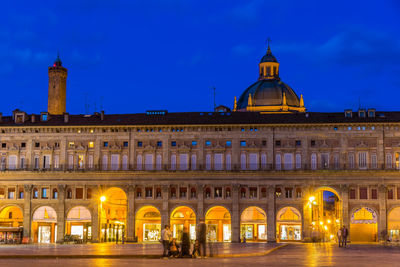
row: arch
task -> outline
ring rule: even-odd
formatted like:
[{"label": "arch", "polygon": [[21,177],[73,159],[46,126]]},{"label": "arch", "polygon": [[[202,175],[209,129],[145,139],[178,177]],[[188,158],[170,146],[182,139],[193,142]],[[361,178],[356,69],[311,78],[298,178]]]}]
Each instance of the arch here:
[{"label": "arch", "polygon": [[135,217],[135,225],[136,229],[135,233],[137,237],[139,242],[157,242],[161,237],[161,214],[159,210],[154,206],[150,205],[140,207],[136,212]]},{"label": "arch", "polygon": [[372,208],[363,206],[353,209],[350,218],[350,240],[353,242],[376,242],[378,239],[377,227],[378,217],[376,210]]},{"label": "arch", "polygon": [[23,211],[21,207],[17,205],[8,205],[1,208],[0,213],[0,227],[18,227],[22,226],[23,222]]},{"label": "arch", "polygon": [[101,227],[100,240],[103,242],[113,242],[117,240],[122,242],[122,237],[125,235],[127,211],[127,196],[125,191],[119,187],[109,187],[102,196],[100,200],[100,213],[99,215],[101,223]]},{"label": "arch", "polygon": [[277,229],[278,239],[284,241],[300,241],[302,238],[301,234],[302,232],[302,218],[301,214],[298,209],[291,206],[287,206],[282,208],[278,211],[276,220],[277,222]]},{"label": "arch", "polygon": [[328,191],[334,193],[339,199],[340,200],[341,200],[341,196],[338,191],[334,188],[329,186],[322,186],[320,187],[319,187],[314,190],[314,194],[315,194],[322,191]]},{"label": "arch", "polygon": [[188,206],[178,206],[171,212],[170,221],[170,226],[173,233],[173,237],[179,239],[177,240],[181,240],[182,233],[184,229],[189,233],[189,236],[191,240],[195,240],[196,238],[196,214],[192,208]]},{"label": "arch", "polygon": [[47,206],[38,206],[34,211],[32,218],[32,230],[34,243],[52,243],[56,242],[57,236],[57,214],[53,207]]},{"label": "arch", "polygon": [[222,206],[213,206],[208,209],[205,216],[205,221],[207,225],[207,234],[209,241],[214,242],[231,242],[231,213],[226,207]]},{"label": "arch", "polygon": [[92,235],[92,229],[91,227],[92,217],[91,213],[88,208],[87,208],[83,206],[75,206],[69,210],[67,214],[66,225],[66,234],[69,235],[75,235],[80,237],[80,239],[85,240],[90,240]]},{"label": "arch", "polygon": [[267,219],[266,212],[258,206],[250,206],[246,208],[241,212],[240,223],[240,234],[241,238],[245,238],[248,241],[267,241]]},{"label": "arch", "polygon": [[389,211],[388,218],[388,222],[387,226],[388,230],[388,234],[389,238],[393,241],[400,241],[400,207],[394,207]]}]

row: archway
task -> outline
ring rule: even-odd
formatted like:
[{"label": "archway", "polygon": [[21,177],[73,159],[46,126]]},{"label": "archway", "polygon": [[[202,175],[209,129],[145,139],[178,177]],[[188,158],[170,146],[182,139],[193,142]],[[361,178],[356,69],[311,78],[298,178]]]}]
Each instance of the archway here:
[{"label": "archway", "polygon": [[388,234],[392,241],[395,241],[399,242],[400,240],[400,207],[395,207],[397,208],[392,209],[389,214],[388,217]]},{"label": "archway", "polygon": [[21,208],[17,206],[7,206],[1,210],[0,215],[0,242],[9,243],[20,243],[22,239],[23,227],[22,229],[23,221],[23,214]]},{"label": "archway", "polygon": [[337,230],[341,227],[342,221],[342,204],[339,195],[337,191],[329,187],[321,187],[316,190],[313,196],[310,197],[308,205],[311,209],[311,217],[312,229],[313,231],[312,236],[320,241],[331,241],[336,240],[337,236]]},{"label": "archway", "polygon": [[173,237],[179,239],[177,240],[181,240],[181,235],[185,227],[189,234],[191,240],[195,240],[196,238],[196,215],[194,211],[189,207],[185,206],[181,206],[174,209],[171,214],[170,221],[171,228],[173,232]]},{"label": "archway", "polygon": [[353,212],[351,216],[350,229],[350,240],[353,242],[376,242],[378,237],[377,234],[377,216],[376,211],[368,207],[362,207],[357,209]]},{"label": "archway", "polygon": [[299,241],[303,238],[301,237],[302,227],[302,221],[300,212],[296,208],[292,207],[285,207],[280,209],[277,215],[277,229],[278,239],[281,241]]},{"label": "archway", "polygon": [[240,234],[242,239],[245,237],[247,241],[267,241],[267,218],[265,213],[260,207],[252,206],[247,208],[242,212],[241,217],[241,230]]},{"label": "archway", "polygon": [[101,215],[100,213],[101,227],[101,242],[109,242],[122,241],[122,236],[126,235],[125,234],[125,230],[127,209],[127,197],[125,193],[122,189],[116,187],[112,187],[107,190],[104,195],[100,197],[100,207]]},{"label": "archway", "polygon": [[79,238],[85,241],[90,240],[92,235],[91,229],[91,224],[92,220],[90,211],[85,207],[81,206],[76,206],[71,209],[68,213],[66,223],[66,234],[68,235],[72,235],[79,236]]},{"label": "archway", "polygon": [[207,237],[209,241],[214,242],[231,242],[231,216],[229,211],[225,207],[221,206],[216,206],[209,209],[206,214],[205,218],[205,222],[207,225]]},{"label": "archway", "polygon": [[152,206],[144,206],[139,209],[136,213],[135,219],[136,233],[139,242],[157,242],[161,237],[161,215],[158,209]]},{"label": "archway", "polygon": [[32,228],[33,238],[34,243],[52,243],[56,242],[57,238],[57,216],[56,212],[52,207],[48,206],[42,206],[35,210],[32,220]]}]

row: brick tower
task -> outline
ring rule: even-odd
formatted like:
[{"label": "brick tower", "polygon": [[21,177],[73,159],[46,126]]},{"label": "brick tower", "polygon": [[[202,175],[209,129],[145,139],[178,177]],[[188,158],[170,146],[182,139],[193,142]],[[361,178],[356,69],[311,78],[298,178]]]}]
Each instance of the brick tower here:
[{"label": "brick tower", "polygon": [[66,90],[67,68],[62,67],[62,63],[58,55],[57,58],[53,65],[48,68],[49,81],[48,94],[48,113],[55,115],[61,115],[66,112]]}]

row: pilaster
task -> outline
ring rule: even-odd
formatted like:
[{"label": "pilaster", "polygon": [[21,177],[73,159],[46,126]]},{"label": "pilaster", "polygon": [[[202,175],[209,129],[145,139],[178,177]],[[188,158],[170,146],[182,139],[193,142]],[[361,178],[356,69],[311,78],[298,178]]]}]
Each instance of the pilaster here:
[{"label": "pilaster", "polygon": [[169,225],[169,186],[164,184],[163,186],[162,184],[162,200],[161,219],[161,224],[163,230],[165,225]]},{"label": "pilaster", "polygon": [[239,199],[239,185],[233,185],[232,190],[232,206],[231,223],[232,239],[232,243],[238,243],[241,241],[240,232],[240,220]]},{"label": "pilaster", "polygon": [[270,186],[268,187],[267,204],[267,241],[270,242],[276,242],[276,215],[275,194],[275,186]]},{"label": "pilaster", "polygon": [[27,237],[29,238],[28,243],[32,242],[31,231],[31,222],[32,218],[31,203],[31,197],[33,186],[34,185],[24,185],[24,200],[23,229],[23,237]]},{"label": "pilaster", "polygon": [[63,243],[64,239],[65,229],[65,193],[66,185],[62,184],[63,185],[58,185],[58,192],[59,190],[58,200],[56,205],[57,221],[57,238],[56,242],[59,243]]},{"label": "pilaster", "polygon": [[378,191],[379,210],[378,219],[378,230],[377,237],[378,235],[378,240],[381,241],[383,237],[382,234],[387,228],[387,207],[386,203],[387,199],[386,194],[387,196],[387,187],[383,185],[380,185]]},{"label": "pilaster", "polygon": [[126,238],[127,242],[132,242],[134,241],[135,233],[135,188],[133,185],[129,185],[128,187],[127,185],[127,195],[128,201],[127,212],[127,216],[126,227],[127,225],[126,232]]}]

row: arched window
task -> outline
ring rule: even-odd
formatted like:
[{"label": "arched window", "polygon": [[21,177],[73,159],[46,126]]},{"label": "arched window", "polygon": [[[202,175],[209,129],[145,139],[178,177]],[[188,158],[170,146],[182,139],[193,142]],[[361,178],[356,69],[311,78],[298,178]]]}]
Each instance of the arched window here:
[{"label": "arched window", "polygon": [[205,191],[205,198],[210,198],[211,196],[211,189],[207,187]]},{"label": "arched window", "polygon": [[156,191],[156,198],[161,198],[162,197],[161,188],[157,188]]},{"label": "arched window", "polygon": [[52,199],[58,199],[58,190],[55,188],[54,187],[52,194]]},{"label": "arched window", "polygon": [[231,191],[230,187],[227,187],[225,191],[225,196],[226,198],[230,198],[231,196]]},{"label": "arched window", "polygon": [[240,191],[240,194],[241,198],[246,198],[246,188],[242,187]]},{"label": "arched window", "polygon": [[90,188],[87,189],[87,193],[86,197],[87,199],[91,199],[92,197],[92,189]]},{"label": "arched window", "polygon": [[171,193],[171,198],[175,198],[176,196],[176,188],[174,187],[172,187],[170,191]]},{"label": "arched window", "polygon": [[141,188],[137,188],[136,191],[136,196],[137,198],[141,198],[142,196],[142,192]]},{"label": "arched window", "polygon": [[72,190],[73,189],[69,188],[67,190],[67,199],[72,199]]},{"label": "arched window", "polygon": [[33,199],[38,199],[38,190],[39,189],[35,188],[33,190],[33,197],[32,195]]},{"label": "arched window", "polygon": [[196,189],[195,188],[191,188],[191,198],[196,198],[197,194],[196,196]]}]

